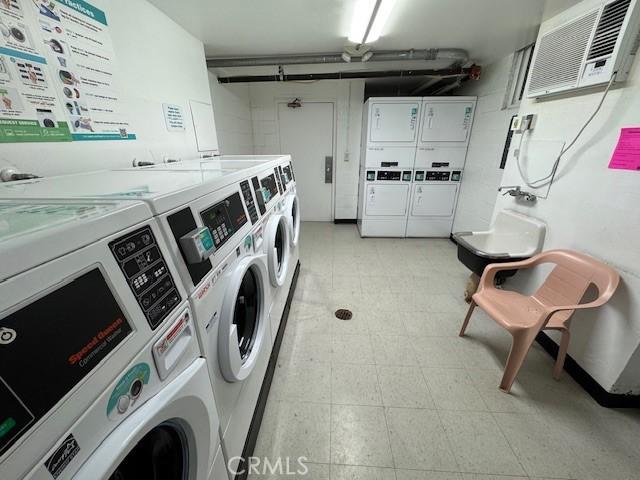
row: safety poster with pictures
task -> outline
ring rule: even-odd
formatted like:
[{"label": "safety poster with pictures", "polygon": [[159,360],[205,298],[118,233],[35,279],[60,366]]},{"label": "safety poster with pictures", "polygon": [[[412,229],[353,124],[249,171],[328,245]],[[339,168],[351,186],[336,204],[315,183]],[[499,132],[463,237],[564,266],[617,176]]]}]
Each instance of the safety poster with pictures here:
[{"label": "safety poster with pictures", "polygon": [[104,12],[84,0],[0,0],[0,143],[27,142],[55,142],[97,140],[129,140],[137,138],[130,130],[119,94],[117,68],[106,16]]}]

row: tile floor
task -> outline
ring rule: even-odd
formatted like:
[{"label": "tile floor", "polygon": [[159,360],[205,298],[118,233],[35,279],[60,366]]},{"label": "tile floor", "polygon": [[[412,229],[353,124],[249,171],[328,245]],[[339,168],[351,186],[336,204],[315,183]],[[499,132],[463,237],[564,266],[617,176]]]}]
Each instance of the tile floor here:
[{"label": "tile floor", "polygon": [[[269,459],[307,457],[310,469],[307,475],[251,476],[255,479],[301,478],[319,480],[500,480],[528,479],[630,480],[640,478],[640,413],[630,410],[610,410],[600,407],[565,374],[559,382],[552,379],[552,359],[537,346],[531,351],[511,395],[502,394],[497,388],[510,337],[477,309],[465,339],[457,336],[466,308],[461,295],[468,273],[457,261],[454,244],[442,239],[361,239],[354,225],[305,223],[301,239],[301,272],[255,454]],[[332,315],[336,308],[351,308],[354,318],[343,322]]]}]

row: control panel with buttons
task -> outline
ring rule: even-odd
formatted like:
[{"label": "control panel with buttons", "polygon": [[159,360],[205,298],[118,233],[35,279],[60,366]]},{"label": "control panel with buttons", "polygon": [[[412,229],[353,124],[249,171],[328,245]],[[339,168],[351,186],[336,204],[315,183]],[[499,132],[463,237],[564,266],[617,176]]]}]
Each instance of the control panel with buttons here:
[{"label": "control panel with buttons", "polygon": [[144,313],[151,328],[155,329],[162,321],[175,307],[181,301],[181,297],[177,290],[173,279],[158,246],[150,227],[146,226],[124,237],[108,244],[127,280],[132,291]]},{"label": "control panel with buttons", "polygon": [[366,177],[367,181],[375,181],[375,171],[367,171],[366,173]]},{"label": "control panel with buttons", "polygon": [[427,171],[426,174],[426,180],[429,181],[448,181],[450,180],[451,172],[447,171]]},{"label": "control panel with buttons", "polygon": [[244,207],[239,193],[236,192],[221,202],[205,210],[200,213],[204,225],[210,229],[213,239],[215,248],[218,249],[228,241],[241,227],[247,223],[247,219]]},{"label": "control panel with buttons", "polygon": [[245,204],[249,213],[250,220],[252,225],[256,223],[259,219],[255,204],[249,183],[246,179],[245,181],[241,182],[240,185]]},{"label": "control panel with buttons", "polygon": [[424,181],[425,176],[425,172],[423,171],[416,171],[415,174],[415,180],[416,182],[420,182]]},{"label": "control panel with buttons", "polygon": [[412,178],[412,172],[410,171],[403,171],[402,178],[403,181],[407,181],[410,182]]}]

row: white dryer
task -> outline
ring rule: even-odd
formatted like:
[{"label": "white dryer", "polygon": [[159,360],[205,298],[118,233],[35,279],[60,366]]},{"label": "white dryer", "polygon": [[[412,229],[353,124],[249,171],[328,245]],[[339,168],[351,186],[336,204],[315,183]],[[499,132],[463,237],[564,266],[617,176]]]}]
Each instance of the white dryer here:
[{"label": "white dryer", "polygon": [[410,210],[407,218],[406,237],[450,237],[459,192],[462,170],[416,170],[411,188]]},{"label": "white dryer", "polygon": [[387,169],[373,169],[367,168],[361,171],[359,191],[357,226],[362,237],[404,237],[405,233],[413,170]]},{"label": "white dryer", "polygon": [[381,168],[388,168],[411,169],[414,165],[422,101],[421,97],[371,97],[365,103],[363,112],[362,147],[364,160],[362,164],[370,169]]},{"label": "white dryer", "polygon": [[160,231],[147,206],[141,202],[103,201],[71,202],[0,202],[0,250],[4,262],[0,277],[0,432],[0,479],[81,479],[140,478],[140,472],[156,471],[159,478],[227,479],[217,428],[218,418],[208,373],[197,344],[194,325],[182,287]]}]

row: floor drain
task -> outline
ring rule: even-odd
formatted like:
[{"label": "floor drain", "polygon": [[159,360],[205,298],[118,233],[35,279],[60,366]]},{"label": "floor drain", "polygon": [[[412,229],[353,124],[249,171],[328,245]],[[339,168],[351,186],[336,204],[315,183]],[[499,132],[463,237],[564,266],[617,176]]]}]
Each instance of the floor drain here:
[{"label": "floor drain", "polygon": [[335,313],[336,318],[340,319],[341,320],[349,320],[351,319],[353,315],[351,311],[347,309],[337,309]]}]

